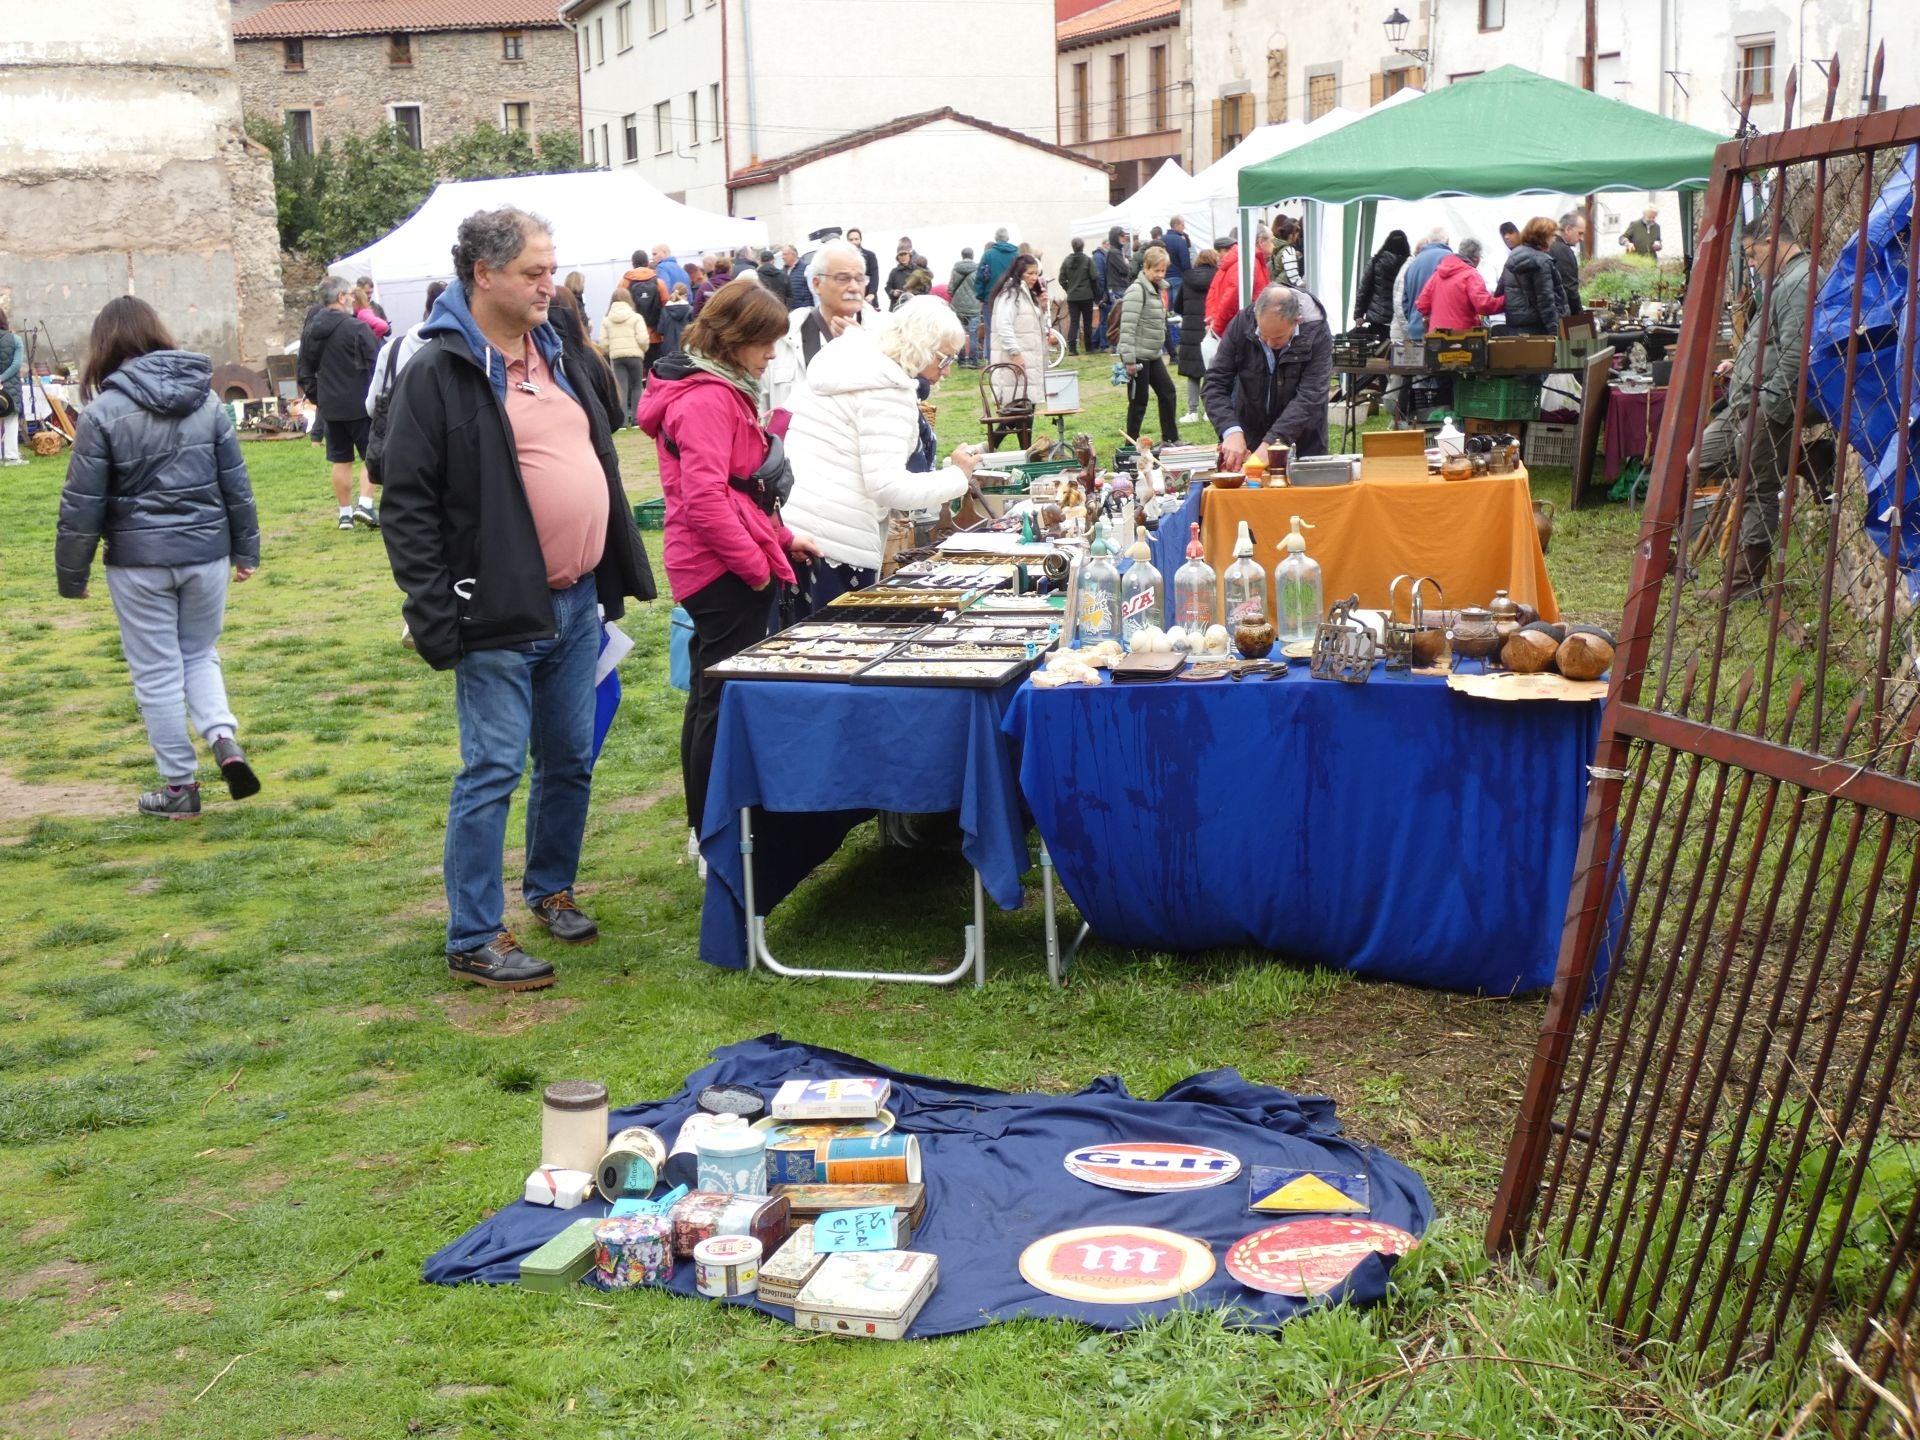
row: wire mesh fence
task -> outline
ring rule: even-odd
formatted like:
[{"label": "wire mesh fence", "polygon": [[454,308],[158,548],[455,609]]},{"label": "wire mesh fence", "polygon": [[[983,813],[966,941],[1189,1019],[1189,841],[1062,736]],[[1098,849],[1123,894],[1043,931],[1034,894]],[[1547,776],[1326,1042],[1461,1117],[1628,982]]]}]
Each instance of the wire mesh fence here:
[{"label": "wire mesh fence", "polygon": [[[1695,1354],[1709,1379],[1773,1365],[1784,1399],[1824,1376],[1831,1423],[1863,1434],[1920,1299],[1920,944],[1920,780],[1911,763],[1920,724],[1920,455],[1913,285],[1920,248],[1913,201],[1920,107],[1752,137],[1722,147],[1700,216],[1700,240],[1594,775],[1557,981],[1496,1202],[1489,1243],[1580,1274],[1625,1341]],[[1826,1365],[1836,1343],[1857,1368]]]}]

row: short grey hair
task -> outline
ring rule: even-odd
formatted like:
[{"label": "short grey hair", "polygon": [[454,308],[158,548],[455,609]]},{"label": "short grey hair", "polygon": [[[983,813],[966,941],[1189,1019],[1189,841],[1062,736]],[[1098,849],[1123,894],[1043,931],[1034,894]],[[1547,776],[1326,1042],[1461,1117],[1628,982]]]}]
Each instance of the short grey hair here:
[{"label": "short grey hair", "polygon": [[1253,306],[1256,319],[1274,313],[1296,322],[1301,320],[1304,312],[1300,294],[1291,287],[1281,284],[1272,284],[1261,292]]},{"label": "short grey hair", "polygon": [[476,212],[461,222],[453,255],[456,276],[464,292],[471,295],[477,264],[484,261],[491,270],[502,269],[522,252],[529,237],[536,234],[552,235],[551,223],[536,214],[513,207],[501,207],[496,209]]},{"label": "short grey hair", "polygon": [[353,285],[343,277],[329,274],[318,284],[317,293],[319,303],[325,307],[332,307],[353,290]]},{"label": "short grey hair", "polygon": [[1584,217],[1580,211],[1569,211],[1559,217],[1558,224],[1563,230],[1569,228],[1582,221]]},{"label": "short grey hair", "polygon": [[1450,245],[1450,233],[1444,225],[1436,225],[1429,232],[1427,238],[1427,244]]},{"label": "short grey hair", "polygon": [[878,338],[879,349],[911,375],[916,375],[940,355],[944,346],[957,351],[967,343],[965,329],[946,302],[933,295],[917,295],[891,313]]},{"label": "short grey hair", "polygon": [[837,254],[847,258],[864,279],[866,274],[864,257],[852,243],[842,239],[834,239],[821,244],[814,252],[807,265],[806,277],[810,290],[816,280],[828,272],[828,256]]},{"label": "short grey hair", "polygon": [[996,229],[994,238],[996,242],[1006,242],[1010,240],[1008,227],[1003,226]]},{"label": "short grey hair", "polygon": [[1484,253],[1481,242],[1473,237],[1462,240],[1456,249],[1458,257],[1471,265],[1478,265]]}]

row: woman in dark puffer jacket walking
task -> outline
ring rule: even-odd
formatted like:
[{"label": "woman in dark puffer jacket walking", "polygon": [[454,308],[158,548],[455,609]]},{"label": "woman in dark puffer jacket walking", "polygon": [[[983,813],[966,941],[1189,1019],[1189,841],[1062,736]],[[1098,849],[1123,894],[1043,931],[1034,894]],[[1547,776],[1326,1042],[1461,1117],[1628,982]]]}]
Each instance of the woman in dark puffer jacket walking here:
[{"label": "woman in dark puffer jacket walking", "polygon": [[106,575],[136,696],[165,785],[139,797],[141,814],[185,820],[199,815],[198,761],[186,718],[211,746],[233,798],[245,798],[261,788],[238,743],[216,647],[223,623],[230,564],[235,582],[248,580],[259,565],[260,539],[250,482],[228,412],[210,391],[211,365],[207,357],[178,350],[156,311],[143,300],[128,295],[108,302],[94,322],[81,385],[86,396],[60,506],[56,558],[60,595],[86,599],[95,549],[104,538]]},{"label": "woman in dark puffer jacket walking", "polygon": [[1390,232],[1381,248],[1372,258],[1356,299],[1354,318],[1357,324],[1373,327],[1384,335],[1392,323],[1394,282],[1410,254],[1410,245],[1404,233],[1397,229]]}]

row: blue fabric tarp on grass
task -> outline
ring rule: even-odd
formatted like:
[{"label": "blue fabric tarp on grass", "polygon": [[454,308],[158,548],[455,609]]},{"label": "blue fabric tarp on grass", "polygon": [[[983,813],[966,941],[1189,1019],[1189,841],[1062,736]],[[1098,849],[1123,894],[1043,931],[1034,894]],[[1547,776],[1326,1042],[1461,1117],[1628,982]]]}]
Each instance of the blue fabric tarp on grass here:
[{"label": "blue fabric tarp on grass", "polygon": [[[898,1131],[919,1136],[927,1194],[925,1215],[910,1248],[939,1256],[939,1284],[909,1334],[922,1337],[954,1333],[1021,1316],[1069,1318],[1111,1331],[1129,1329],[1184,1307],[1232,1311],[1232,1324],[1272,1329],[1307,1307],[1307,1302],[1250,1290],[1228,1276],[1223,1255],[1232,1242],[1283,1217],[1248,1214],[1248,1177],[1254,1164],[1368,1175],[1372,1218],[1420,1236],[1432,1220],[1433,1206],[1425,1186],[1411,1170],[1383,1153],[1342,1138],[1332,1101],[1253,1084],[1231,1069],[1211,1070],[1178,1082],[1156,1100],[1139,1100],[1110,1074],[1071,1095],[1014,1094],[887,1069],[852,1056],[769,1035],[713,1050],[713,1063],[690,1075],[678,1096],[616,1111],[609,1118],[610,1132],[632,1125],[650,1125],[671,1143],[705,1085],[724,1082],[750,1085],[769,1096],[788,1078],[869,1075],[889,1078]],[[1083,1304],[1038,1291],[1021,1278],[1017,1262],[1026,1245],[1047,1235],[1108,1220],[1157,1227],[1200,1239],[1215,1252],[1216,1274],[1198,1290],[1172,1301],[1116,1306]],[[1131,1194],[1099,1187],[1069,1175],[1062,1160],[1074,1148],[1124,1140],[1205,1144],[1236,1154],[1244,1169],[1235,1179],[1209,1189],[1164,1195]],[[513,1202],[428,1259],[423,1277],[431,1283],[513,1283],[522,1258],[576,1219],[604,1214],[608,1204],[598,1199],[570,1212]],[[1370,1304],[1384,1297],[1391,1259],[1365,1258],[1331,1299]],[[682,1260],[669,1288],[693,1297],[693,1264]],[[723,1303],[748,1304],[785,1319],[791,1312],[747,1298]]]}]

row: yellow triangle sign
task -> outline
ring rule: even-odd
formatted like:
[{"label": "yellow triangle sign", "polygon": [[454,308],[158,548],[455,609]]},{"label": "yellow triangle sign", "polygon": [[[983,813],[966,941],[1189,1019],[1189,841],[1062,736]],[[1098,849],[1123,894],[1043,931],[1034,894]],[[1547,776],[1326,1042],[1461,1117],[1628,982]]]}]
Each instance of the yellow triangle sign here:
[{"label": "yellow triangle sign", "polygon": [[1366,1212],[1368,1208],[1314,1175],[1308,1174],[1289,1182],[1272,1193],[1253,1202],[1251,1209],[1258,1211]]}]

